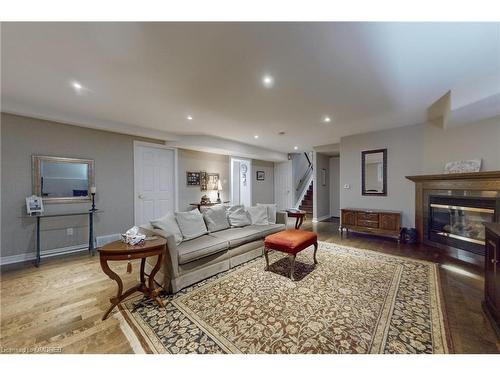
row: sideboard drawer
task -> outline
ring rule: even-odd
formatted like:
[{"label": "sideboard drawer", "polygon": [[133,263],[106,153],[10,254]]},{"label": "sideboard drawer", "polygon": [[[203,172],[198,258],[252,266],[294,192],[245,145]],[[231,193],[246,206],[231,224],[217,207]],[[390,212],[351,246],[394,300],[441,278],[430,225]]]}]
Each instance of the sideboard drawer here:
[{"label": "sideboard drawer", "polygon": [[357,226],[360,227],[377,228],[379,227],[379,223],[378,221],[362,220],[357,220]]},{"label": "sideboard drawer", "polygon": [[359,212],[357,212],[357,219],[359,220],[378,221],[379,219],[379,214],[377,213]]}]

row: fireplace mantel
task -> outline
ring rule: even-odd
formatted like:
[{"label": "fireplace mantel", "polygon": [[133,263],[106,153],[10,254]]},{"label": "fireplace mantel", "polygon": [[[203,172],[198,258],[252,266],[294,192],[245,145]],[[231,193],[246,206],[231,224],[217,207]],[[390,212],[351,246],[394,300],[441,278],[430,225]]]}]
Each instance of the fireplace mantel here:
[{"label": "fireplace mantel", "polygon": [[[437,244],[430,242],[426,235],[426,219],[428,212],[429,197],[432,195],[472,197],[491,197],[500,198],[500,171],[487,171],[485,172],[442,174],[407,176],[405,177],[415,183],[415,226],[417,230],[419,241],[434,246]],[[458,249],[448,249],[452,251]]]},{"label": "fireplace mantel", "polygon": [[414,182],[418,182],[438,180],[460,180],[483,179],[500,179],[500,171],[486,171],[484,172],[461,173],[443,174],[424,175],[406,176],[406,178]]}]

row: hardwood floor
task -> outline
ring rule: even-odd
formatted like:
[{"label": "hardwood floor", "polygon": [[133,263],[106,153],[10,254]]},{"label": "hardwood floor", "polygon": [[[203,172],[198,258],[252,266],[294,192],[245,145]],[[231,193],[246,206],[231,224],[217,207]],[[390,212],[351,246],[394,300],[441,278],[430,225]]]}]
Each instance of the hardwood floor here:
[{"label": "hardwood floor", "polygon": [[[103,322],[101,317],[109,305],[109,298],[116,293],[116,284],[101,271],[98,256],[92,257],[86,254],[80,254],[57,259],[45,259],[39,269],[29,265],[1,270],[0,353],[31,351],[74,353],[132,353],[132,349],[120,328],[118,320],[112,317]],[[379,251],[384,253],[427,260],[439,263],[442,286],[454,348],[456,353],[500,353],[500,343],[482,312],[480,304],[483,296],[483,277],[481,268],[451,258],[438,249],[424,246],[397,244],[394,240],[355,234],[340,238],[337,219],[313,224],[306,222],[302,229],[311,229],[317,232],[320,240]],[[122,276],[126,289],[137,281],[139,263],[134,261],[132,274],[126,274],[126,262],[117,262],[113,269]]]}]

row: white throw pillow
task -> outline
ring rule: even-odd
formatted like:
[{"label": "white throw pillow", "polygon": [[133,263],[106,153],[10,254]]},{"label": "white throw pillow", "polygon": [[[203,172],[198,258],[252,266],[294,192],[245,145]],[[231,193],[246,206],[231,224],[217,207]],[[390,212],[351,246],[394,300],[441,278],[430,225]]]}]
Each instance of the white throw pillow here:
[{"label": "white throw pillow", "polygon": [[173,235],[176,243],[178,246],[182,242],[183,236],[180,230],[176,220],[174,214],[169,212],[164,216],[154,220],[150,221],[150,223],[153,227],[153,228],[162,230],[169,235]]},{"label": "white throw pillow", "polygon": [[207,228],[204,221],[203,216],[198,209],[194,209],[194,210],[186,212],[176,212],[175,217],[180,230],[183,236],[184,240],[188,240],[196,238],[208,233]]},{"label": "white throw pillow", "polygon": [[269,225],[267,209],[265,206],[252,206],[254,207],[249,207],[247,210],[250,216],[252,224],[255,225]]},{"label": "white throw pillow", "polygon": [[230,227],[229,222],[227,218],[227,208],[222,205],[214,205],[216,206],[207,207],[203,208],[203,217],[205,221],[207,228],[209,232],[214,232],[226,229]]},{"label": "white throw pillow", "polygon": [[249,215],[247,211],[245,210],[243,205],[236,205],[238,206],[233,206],[228,209],[227,214],[228,219],[231,226],[234,227],[241,227],[246,226],[251,224],[251,220]]},{"label": "white throw pillow", "polygon": [[265,206],[267,210],[267,212],[269,224],[276,224],[276,219],[277,205],[275,204],[265,204],[257,203],[257,206]]}]

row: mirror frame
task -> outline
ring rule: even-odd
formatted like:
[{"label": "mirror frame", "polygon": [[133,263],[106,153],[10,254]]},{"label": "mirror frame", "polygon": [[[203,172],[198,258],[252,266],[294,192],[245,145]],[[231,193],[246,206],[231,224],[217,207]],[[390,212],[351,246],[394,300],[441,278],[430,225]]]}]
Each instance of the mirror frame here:
[{"label": "mirror frame", "polygon": [[[361,192],[363,196],[387,196],[387,148],[383,149],[378,149],[374,150],[362,151],[361,165],[362,173],[362,187]],[[367,192],[365,184],[365,163],[366,155],[370,154],[374,154],[377,153],[383,153],[383,192]]]},{"label": "mirror frame", "polygon": [[[41,197],[41,185],[40,181],[41,177],[41,165],[42,161],[57,162],[84,164],[88,164],[88,192],[91,186],[95,186],[94,173],[94,160],[60,157],[36,155],[32,155],[32,190],[34,195]],[[89,193],[87,196],[71,197],[42,197],[44,203],[82,203],[91,201],[91,197]]]}]

